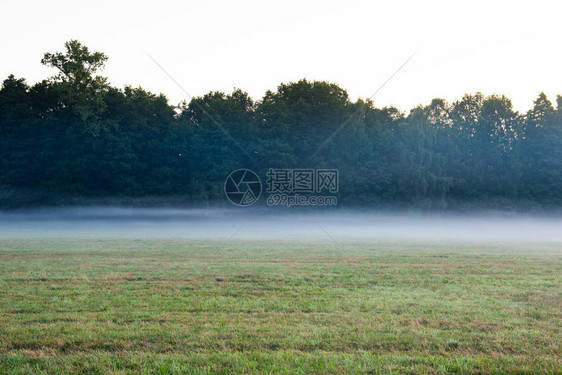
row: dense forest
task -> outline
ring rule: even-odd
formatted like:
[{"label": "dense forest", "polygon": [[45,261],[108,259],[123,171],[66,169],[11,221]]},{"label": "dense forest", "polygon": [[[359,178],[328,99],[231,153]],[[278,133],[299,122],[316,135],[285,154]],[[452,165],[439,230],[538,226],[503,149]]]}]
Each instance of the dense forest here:
[{"label": "dense forest", "polygon": [[0,92],[0,206],[5,208],[50,204],[74,204],[88,202],[143,202],[226,205],[223,189],[225,178],[235,169],[248,168],[263,176],[269,168],[333,168],[339,170],[340,186],[338,200],[340,207],[395,207],[445,210],[452,209],[495,208],[525,210],[540,210],[551,207],[562,207],[562,96],[557,97],[556,107],[541,92],[528,113],[517,113],[506,96],[470,94],[451,104],[436,98],[429,105],[416,107],[406,114],[394,108],[376,108],[371,100],[350,100],[346,91],[334,83],[303,80],[280,85],[256,102],[240,89],[228,94],[214,91],[173,107],[163,94],[157,95],[134,87],[114,88],[100,73],[108,59],[103,53],[90,51],[76,40],[66,42],[66,52],[46,53],[40,63],[58,70],[55,76],[32,85],[11,75],[4,80]]}]

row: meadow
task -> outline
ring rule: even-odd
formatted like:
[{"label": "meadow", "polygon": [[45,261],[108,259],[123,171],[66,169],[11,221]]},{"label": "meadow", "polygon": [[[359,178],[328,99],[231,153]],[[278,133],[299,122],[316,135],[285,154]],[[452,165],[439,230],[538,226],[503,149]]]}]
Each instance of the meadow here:
[{"label": "meadow", "polygon": [[328,241],[244,241],[234,239],[226,244],[209,240],[161,239],[5,239],[0,242],[0,374],[232,374],[287,374],[534,373],[562,373],[562,256],[559,243],[411,242],[406,240],[336,243]]}]

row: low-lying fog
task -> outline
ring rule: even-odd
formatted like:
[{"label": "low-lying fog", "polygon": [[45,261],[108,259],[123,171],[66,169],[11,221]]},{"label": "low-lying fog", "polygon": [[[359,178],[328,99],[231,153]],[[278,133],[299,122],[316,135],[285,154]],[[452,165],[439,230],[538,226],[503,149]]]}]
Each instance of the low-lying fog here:
[{"label": "low-lying fog", "polygon": [[562,218],[508,214],[468,215],[438,215],[398,213],[388,214],[338,210],[312,213],[287,211],[273,211],[265,212],[249,209],[182,209],[90,208],[47,209],[13,212],[0,212],[0,239],[21,238],[62,238],[66,237],[111,238],[155,238],[220,239],[299,240],[407,240],[496,241],[539,242],[562,242]]}]

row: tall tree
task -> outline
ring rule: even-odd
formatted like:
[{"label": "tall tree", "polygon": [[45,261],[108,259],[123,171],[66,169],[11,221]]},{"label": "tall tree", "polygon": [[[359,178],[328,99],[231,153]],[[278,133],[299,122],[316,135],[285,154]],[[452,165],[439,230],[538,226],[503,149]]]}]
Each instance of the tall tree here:
[{"label": "tall tree", "polygon": [[52,78],[53,83],[61,85],[66,94],[65,103],[85,122],[91,118],[99,116],[105,110],[105,105],[103,101],[103,93],[108,89],[107,78],[95,74],[99,71],[104,69],[107,56],[100,52],[90,52],[88,48],[76,40],[71,40],[65,43],[66,52],[45,53],[41,63],[44,65],[58,69],[59,73]]}]

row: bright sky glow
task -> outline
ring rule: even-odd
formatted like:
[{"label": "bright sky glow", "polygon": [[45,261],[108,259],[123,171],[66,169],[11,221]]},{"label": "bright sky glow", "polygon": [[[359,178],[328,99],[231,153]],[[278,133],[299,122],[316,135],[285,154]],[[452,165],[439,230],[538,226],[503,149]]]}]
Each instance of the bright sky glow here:
[{"label": "bright sky glow", "polygon": [[110,57],[104,74],[115,87],[129,84],[165,94],[173,105],[187,97],[146,55],[151,54],[191,95],[202,95],[212,90],[231,92],[235,86],[246,91],[256,100],[268,89],[275,89],[279,83],[307,79],[333,81],[349,91],[352,99],[369,97],[412,53],[417,55],[373,98],[376,106],[394,105],[405,111],[439,96],[453,102],[467,92],[481,91],[486,94],[505,94],[511,98],[517,110],[526,111],[541,90],[554,102],[556,94],[562,94],[562,28],[560,24],[562,1],[423,1],[288,1],[278,2],[254,1],[94,1],[36,1],[8,0],[1,3],[0,39],[2,48],[0,80],[12,73],[32,83],[53,75],[54,71],[41,65],[40,60],[44,52],[64,51],[64,41],[76,38],[91,49],[106,53]]}]

